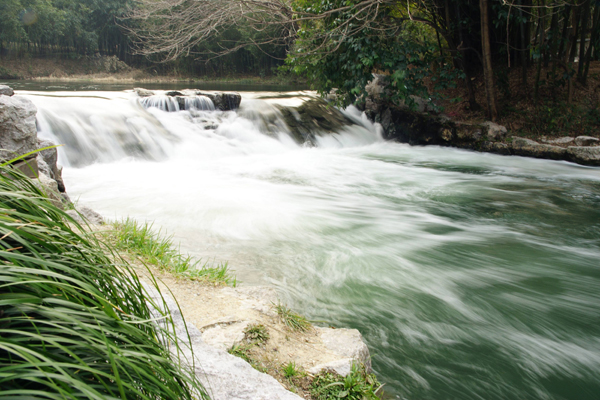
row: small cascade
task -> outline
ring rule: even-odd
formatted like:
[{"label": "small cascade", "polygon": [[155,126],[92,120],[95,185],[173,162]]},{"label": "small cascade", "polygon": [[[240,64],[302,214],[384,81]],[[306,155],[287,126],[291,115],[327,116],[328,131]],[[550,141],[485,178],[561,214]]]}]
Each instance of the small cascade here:
[{"label": "small cascade", "polygon": [[213,101],[209,98],[205,96],[191,96],[189,97],[184,97],[184,102],[185,110],[189,110],[214,111],[215,109]]},{"label": "small cascade", "polygon": [[144,108],[157,108],[161,110],[171,112],[180,111],[180,106],[177,98],[165,95],[153,95],[140,99],[140,102]]}]

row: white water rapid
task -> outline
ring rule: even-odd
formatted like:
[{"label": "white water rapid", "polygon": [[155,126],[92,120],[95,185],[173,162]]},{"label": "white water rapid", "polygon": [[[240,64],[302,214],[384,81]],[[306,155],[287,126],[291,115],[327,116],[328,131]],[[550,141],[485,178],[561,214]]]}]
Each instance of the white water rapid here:
[{"label": "white water rapid", "polygon": [[145,109],[132,91],[118,92],[23,92],[39,107],[39,135],[61,143],[60,162],[65,165],[64,180],[70,197],[110,218],[130,217],[151,221],[181,242],[181,249],[207,261],[227,261],[244,284],[272,284],[291,307],[313,319],[362,331],[372,351],[374,369],[392,397],[411,400],[540,399],[598,400],[600,391],[600,169],[561,162],[492,155],[439,147],[416,147],[382,141],[376,129],[353,108],[346,113],[357,123],[331,135],[317,136],[317,147],[298,146],[289,136],[275,104],[294,105],[311,95],[303,92],[280,97],[267,93],[243,93],[240,112],[191,110],[167,112],[153,107]]}]

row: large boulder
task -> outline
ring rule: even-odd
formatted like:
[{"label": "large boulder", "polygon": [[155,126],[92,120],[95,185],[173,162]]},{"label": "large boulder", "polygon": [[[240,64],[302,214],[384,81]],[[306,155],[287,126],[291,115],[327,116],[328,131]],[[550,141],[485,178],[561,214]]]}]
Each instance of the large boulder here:
[{"label": "large boulder", "polygon": [[5,161],[22,155],[28,153],[37,149],[37,141],[36,118],[37,109],[31,101],[21,96],[10,96],[0,95],[0,160]]},{"label": "large boulder", "polygon": [[345,126],[353,123],[337,109],[321,98],[313,98],[303,103],[298,107],[279,107],[283,118],[290,131],[291,135],[298,144],[314,144],[315,133],[318,135],[335,133]]},{"label": "large boulder", "polygon": [[66,192],[62,176],[62,168],[57,164],[58,158],[57,148],[56,148],[54,143],[50,141],[38,139],[38,149],[43,149],[38,154],[37,159],[40,171],[56,181],[58,186],[58,190],[62,193]]},{"label": "large boulder", "polygon": [[362,336],[358,330],[354,329],[337,329],[317,327],[316,330],[326,348],[339,356],[339,358],[329,363],[321,364],[314,367],[308,370],[309,373],[316,374],[324,370],[333,370],[341,376],[346,376],[350,374],[353,364],[358,363],[363,364],[367,372],[371,372],[371,360],[369,351],[367,346],[364,342]]},{"label": "large boulder", "polygon": [[570,146],[566,150],[570,160],[577,163],[586,165],[595,166],[600,166],[600,146],[586,147],[588,146]]}]

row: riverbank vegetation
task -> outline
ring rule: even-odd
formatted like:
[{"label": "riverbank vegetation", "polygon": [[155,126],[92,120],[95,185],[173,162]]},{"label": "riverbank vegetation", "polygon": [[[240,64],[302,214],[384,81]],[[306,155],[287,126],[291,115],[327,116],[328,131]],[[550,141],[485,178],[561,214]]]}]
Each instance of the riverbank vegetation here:
[{"label": "riverbank vegetation", "polygon": [[208,397],[191,368],[176,356],[182,345],[175,331],[166,307],[151,300],[135,272],[126,261],[120,258],[114,248],[88,233],[62,210],[54,206],[33,182],[6,166],[0,166],[0,312],[0,397],[61,399],[68,398],[196,399]]},{"label": "riverbank vegetation", "polygon": [[294,74],[308,80],[313,88],[324,94],[336,89],[338,103],[345,105],[364,100],[365,87],[375,73],[388,75],[390,90],[383,93],[392,103],[413,102],[414,96],[432,99],[437,108],[460,120],[490,119],[504,123],[526,135],[597,135],[594,126],[600,124],[600,5],[590,0],[568,2],[561,0],[421,0],[405,2],[394,0],[221,0],[217,1],[147,0],[74,1],[70,0],[6,0],[0,7],[3,17],[0,26],[1,75],[8,78],[20,75],[6,66],[9,59],[31,64],[37,58],[72,59],[91,66],[100,57],[115,57],[136,69],[140,80],[167,75],[187,78],[202,77],[278,76],[284,81]]}]

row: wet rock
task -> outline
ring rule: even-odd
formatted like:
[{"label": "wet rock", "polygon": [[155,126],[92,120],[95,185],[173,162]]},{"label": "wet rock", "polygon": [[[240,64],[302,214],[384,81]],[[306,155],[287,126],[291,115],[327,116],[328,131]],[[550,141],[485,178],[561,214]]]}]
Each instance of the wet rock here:
[{"label": "wet rock", "polygon": [[10,87],[6,85],[0,85],[0,95],[2,95],[9,96],[9,97],[14,95],[14,90]]},{"label": "wet rock", "polygon": [[179,96],[183,96],[183,93],[182,93],[178,91],[170,91],[165,93],[166,95],[172,97]]},{"label": "wet rock", "polygon": [[600,139],[594,137],[586,136],[579,136],[574,139],[575,146],[595,146],[600,145]]},{"label": "wet rock", "polygon": [[92,209],[84,206],[79,206],[72,210],[68,210],[67,213],[68,214],[79,223],[87,223],[93,225],[104,225],[105,223],[104,218],[98,213]]},{"label": "wet rock", "polygon": [[568,156],[571,161],[585,165],[596,166],[600,166],[600,146],[595,146],[591,147],[587,146],[571,146],[566,149]]},{"label": "wet rock", "polygon": [[565,159],[566,155],[566,149],[562,147],[544,144],[539,143],[529,139],[514,136],[511,144],[512,154],[516,155],[540,158],[560,160]]},{"label": "wet rock", "polygon": [[320,337],[327,349],[338,355],[339,359],[333,361],[328,363],[318,365],[308,370],[309,373],[314,374],[326,369],[332,369],[342,376],[346,376],[351,372],[352,364],[356,362],[363,364],[368,373],[371,369],[371,363],[369,351],[359,331],[355,329],[337,329],[317,327],[316,329]]},{"label": "wet rock", "polygon": [[67,203],[62,195],[58,189],[58,186],[56,181],[42,173],[38,174],[38,178],[33,180],[34,184],[42,191],[51,202],[55,206],[59,208],[63,209]]},{"label": "wet rock", "polygon": [[236,110],[239,108],[241,101],[241,94],[234,92],[210,93],[200,92],[196,92],[197,95],[202,95],[207,97],[211,99],[216,109],[223,111],[231,111]]},{"label": "wet rock", "polygon": [[133,88],[134,92],[140,97],[149,97],[154,95],[156,94],[152,91],[142,88]]},{"label": "wet rock", "polygon": [[5,161],[33,151],[37,149],[37,141],[36,118],[37,109],[31,101],[21,96],[0,96],[0,160]]},{"label": "wet rock", "polygon": [[307,142],[311,144],[315,144],[315,135],[335,133],[345,126],[353,123],[341,113],[341,112],[321,98],[315,98],[307,101],[298,107],[293,108],[287,107],[278,107],[286,124],[290,131],[290,135],[298,144],[303,145]]}]

